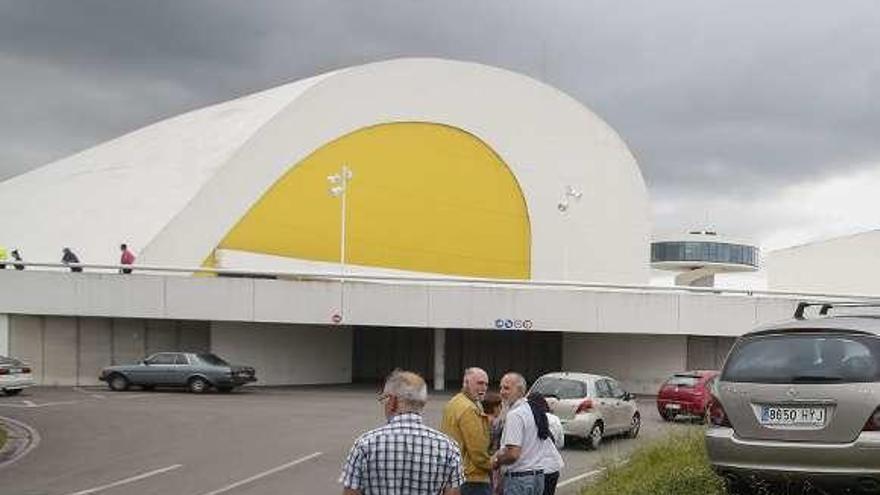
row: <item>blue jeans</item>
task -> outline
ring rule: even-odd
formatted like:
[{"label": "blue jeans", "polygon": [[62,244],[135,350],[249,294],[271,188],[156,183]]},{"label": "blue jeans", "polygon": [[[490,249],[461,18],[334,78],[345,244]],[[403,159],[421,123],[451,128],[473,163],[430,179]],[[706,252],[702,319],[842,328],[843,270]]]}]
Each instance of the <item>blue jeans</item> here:
[{"label": "blue jeans", "polygon": [[460,488],[460,495],[491,495],[490,483],[486,482],[464,482]]},{"label": "blue jeans", "polygon": [[534,474],[525,476],[504,476],[503,481],[504,485],[503,490],[504,495],[542,495],[544,492],[544,474]]}]

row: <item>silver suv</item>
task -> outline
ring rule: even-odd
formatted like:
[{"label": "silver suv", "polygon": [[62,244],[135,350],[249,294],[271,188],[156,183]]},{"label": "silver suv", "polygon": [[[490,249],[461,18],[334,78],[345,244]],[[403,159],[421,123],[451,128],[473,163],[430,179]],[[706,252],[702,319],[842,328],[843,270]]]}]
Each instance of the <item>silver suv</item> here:
[{"label": "silver suv", "polygon": [[792,321],[761,328],[739,338],[730,353],[714,390],[709,412],[710,426],[706,433],[706,445],[712,467],[727,479],[734,491],[755,489],[755,483],[771,483],[780,479],[805,486],[845,488],[850,493],[880,493],[880,316],[827,316],[831,309],[862,307],[854,304],[822,304],[817,318],[805,319],[805,309],[818,304],[800,303]]}]

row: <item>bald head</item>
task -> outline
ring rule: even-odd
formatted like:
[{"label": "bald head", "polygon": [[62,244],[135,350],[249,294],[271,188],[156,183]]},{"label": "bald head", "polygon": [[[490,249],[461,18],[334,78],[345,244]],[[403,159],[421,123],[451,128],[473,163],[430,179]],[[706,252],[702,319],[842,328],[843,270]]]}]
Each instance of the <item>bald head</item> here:
[{"label": "bald head", "polygon": [[462,392],[472,400],[477,401],[482,401],[488,388],[488,375],[483,369],[475,367],[466,368],[463,378]]}]

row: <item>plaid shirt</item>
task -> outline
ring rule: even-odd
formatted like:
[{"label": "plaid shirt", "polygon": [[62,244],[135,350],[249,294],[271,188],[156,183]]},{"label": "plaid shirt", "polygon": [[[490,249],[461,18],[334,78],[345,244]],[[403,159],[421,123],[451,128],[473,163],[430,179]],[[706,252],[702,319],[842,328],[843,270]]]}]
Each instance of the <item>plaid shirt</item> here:
[{"label": "plaid shirt", "polygon": [[453,440],[438,431],[423,425],[421,415],[411,413],[393,416],[386,425],[363,434],[355,442],[348,456],[339,481],[346,488],[358,490],[364,495],[440,495],[446,489],[460,486],[464,482],[460,450]]}]

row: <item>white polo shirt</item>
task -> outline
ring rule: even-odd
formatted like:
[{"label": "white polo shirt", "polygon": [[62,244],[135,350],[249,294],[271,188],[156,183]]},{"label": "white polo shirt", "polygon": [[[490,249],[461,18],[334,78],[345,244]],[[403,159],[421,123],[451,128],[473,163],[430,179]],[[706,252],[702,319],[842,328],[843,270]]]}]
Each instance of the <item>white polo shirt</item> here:
[{"label": "white polo shirt", "polygon": [[[543,470],[542,460],[544,452],[543,441],[538,438],[537,429],[531,409],[525,399],[521,397],[511,408],[507,414],[500,444],[504,447],[510,445],[520,447],[520,455],[516,462],[507,466],[506,472],[511,473],[536,470]],[[547,441],[552,442],[548,437]]]}]

